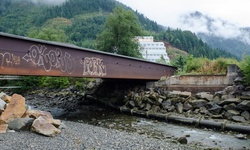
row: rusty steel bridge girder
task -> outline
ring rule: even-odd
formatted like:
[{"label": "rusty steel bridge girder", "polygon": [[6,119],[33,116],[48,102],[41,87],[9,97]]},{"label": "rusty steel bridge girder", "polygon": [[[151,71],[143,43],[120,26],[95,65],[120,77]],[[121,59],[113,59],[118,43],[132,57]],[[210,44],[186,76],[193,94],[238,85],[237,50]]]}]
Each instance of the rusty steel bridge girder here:
[{"label": "rusty steel bridge girder", "polygon": [[120,79],[130,79],[153,80],[158,80],[164,76],[170,76],[175,72],[176,68],[172,66],[161,64],[151,62],[134,58],[102,52],[84,48],[81,48],[73,45],[61,43],[45,41],[18,36],[2,33],[0,33],[0,74],[7,75],[24,75],[47,76],[58,76],[81,77],[103,78]]}]

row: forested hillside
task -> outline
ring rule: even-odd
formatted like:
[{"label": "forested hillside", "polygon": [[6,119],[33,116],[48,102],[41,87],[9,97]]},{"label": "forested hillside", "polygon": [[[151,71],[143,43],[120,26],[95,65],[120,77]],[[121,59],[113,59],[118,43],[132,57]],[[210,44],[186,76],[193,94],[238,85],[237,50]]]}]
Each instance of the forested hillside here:
[{"label": "forested hillside", "polygon": [[[27,36],[49,40],[53,39],[57,41],[71,43],[79,46],[96,49],[96,36],[102,32],[107,17],[116,6],[121,6],[125,9],[131,9],[126,6],[114,0],[69,0],[60,5],[54,5],[42,3],[35,3],[31,0],[0,0],[0,32],[4,32],[18,35]],[[196,37],[197,36],[189,31],[173,30],[168,29],[166,30],[155,22],[150,20],[143,15],[137,12],[134,12],[138,17],[140,24],[144,31],[145,35],[153,35],[158,40],[168,42],[172,45],[187,52],[195,57],[207,57],[212,59],[219,57],[233,57],[231,54],[225,51],[211,48],[205,43]]]}]

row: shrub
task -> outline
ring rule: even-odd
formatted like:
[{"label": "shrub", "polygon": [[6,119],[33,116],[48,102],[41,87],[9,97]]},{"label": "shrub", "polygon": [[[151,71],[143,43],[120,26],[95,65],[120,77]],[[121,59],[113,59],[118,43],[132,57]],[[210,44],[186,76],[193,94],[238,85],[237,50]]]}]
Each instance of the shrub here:
[{"label": "shrub", "polygon": [[245,82],[248,84],[250,84],[250,56],[245,56],[241,62],[240,62],[239,66],[243,73],[245,77]]}]

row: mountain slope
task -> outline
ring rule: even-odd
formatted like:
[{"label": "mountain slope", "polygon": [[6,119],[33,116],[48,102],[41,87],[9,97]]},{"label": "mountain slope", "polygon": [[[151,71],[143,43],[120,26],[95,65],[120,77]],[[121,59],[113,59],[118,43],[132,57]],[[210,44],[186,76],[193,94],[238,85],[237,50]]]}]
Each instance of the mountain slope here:
[{"label": "mountain slope", "polygon": [[[95,49],[95,40],[97,35],[102,32],[107,17],[116,6],[121,6],[126,9],[131,10],[130,8],[114,0],[58,0],[54,1],[48,0],[0,0],[0,32],[4,32],[19,35],[26,36],[35,35],[45,31],[49,34],[54,33],[52,34],[60,33],[62,41],[74,44],[78,46]],[[145,35],[154,35],[155,39],[170,43],[170,44],[191,54],[195,57],[207,57],[211,59],[219,57],[232,57],[229,53],[212,48],[205,44],[189,31],[183,31],[179,30],[167,32],[163,27],[145,17],[144,15],[137,12],[134,12],[138,17],[140,23],[145,31]],[[36,36],[30,36],[34,37],[41,38]],[[56,5],[60,2],[60,5]]]},{"label": "mountain slope", "polygon": [[189,14],[182,17],[182,22],[184,25],[183,27],[192,31],[196,33],[199,38],[200,38],[210,46],[214,48],[218,48],[228,50],[226,51],[230,52],[239,58],[243,58],[241,57],[246,54],[250,55],[250,29],[248,28],[242,28],[221,19],[215,19],[203,14],[199,12],[194,12]]}]

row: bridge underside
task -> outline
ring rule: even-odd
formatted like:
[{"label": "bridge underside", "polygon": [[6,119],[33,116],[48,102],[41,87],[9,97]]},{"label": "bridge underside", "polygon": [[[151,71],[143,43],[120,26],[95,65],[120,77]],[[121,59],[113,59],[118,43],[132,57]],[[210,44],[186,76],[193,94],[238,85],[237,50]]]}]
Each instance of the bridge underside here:
[{"label": "bridge underside", "polygon": [[155,63],[129,57],[118,55],[82,48],[73,45],[39,40],[7,34],[0,33],[0,74],[11,75],[26,75],[49,76],[59,76],[82,77],[104,78],[117,79],[130,79],[153,80],[158,80],[164,76],[171,76],[177,68],[171,66]]}]

